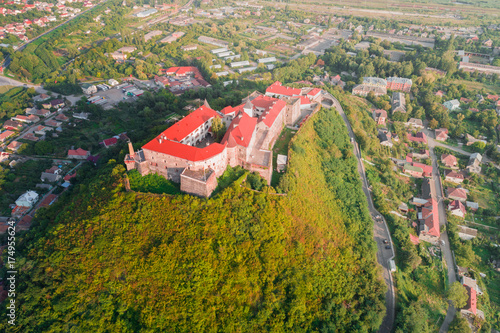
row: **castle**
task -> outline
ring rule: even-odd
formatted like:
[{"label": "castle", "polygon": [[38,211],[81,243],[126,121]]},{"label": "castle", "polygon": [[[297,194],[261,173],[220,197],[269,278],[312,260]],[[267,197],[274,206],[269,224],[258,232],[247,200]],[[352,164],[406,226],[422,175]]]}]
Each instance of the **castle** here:
[{"label": "castle", "polygon": [[[141,175],[156,173],[181,184],[181,191],[208,198],[217,185],[217,178],[223,174],[227,166],[240,166],[250,171],[259,173],[270,185],[273,169],[273,155],[271,150],[285,125],[292,126],[309,114],[321,101],[321,90],[317,88],[305,88],[301,89],[284,87],[277,81],[266,89],[266,95],[255,92],[243,100],[241,105],[224,107],[220,112],[214,110],[206,103],[161,133],[138,151],[134,151],[129,141],[129,151],[124,160],[127,170],[137,169]],[[214,142],[211,129],[213,122],[217,117],[226,125],[227,130],[220,143]]]}]

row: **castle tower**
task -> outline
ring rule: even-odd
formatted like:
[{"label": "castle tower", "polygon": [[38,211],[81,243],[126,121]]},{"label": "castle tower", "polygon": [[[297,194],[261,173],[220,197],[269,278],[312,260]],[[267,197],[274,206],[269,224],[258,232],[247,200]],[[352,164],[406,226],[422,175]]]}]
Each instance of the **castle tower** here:
[{"label": "castle tower", "polygon": [[129,139],[128,144],[129,152],[129,156],[132,158],[134,158],[135,154],[132,143]]}]

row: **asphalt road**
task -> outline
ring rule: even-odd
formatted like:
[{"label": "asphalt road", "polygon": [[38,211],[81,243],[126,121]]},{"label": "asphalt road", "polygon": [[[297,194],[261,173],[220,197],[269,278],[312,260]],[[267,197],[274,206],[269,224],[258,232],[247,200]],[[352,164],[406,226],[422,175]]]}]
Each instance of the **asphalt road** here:
[{"label": "asphalt road", "polygon": [[[358,161],[358,171],[360,174],[362,182],[362,187],[367,199],[368,207],[374,221],[374,240],[376,241],[378,249],[377,254],[377,259],[383,270],[383,277],[388,289],[386,296],[386,313],[378,333],[392,332],[395,318],[395,294],[392,276],[390,269],[390,261],[395,257],[394,248],[388,227],[384,218],[375,208],[371,195],[368,182],[363,164],[361,160],[361,154],[351,126],[338,100],[329,94],[325,94],[326,98],[331,99],[333,105],[342,117],[347,127],[349,136],[354,147],[353,151]],[[385,248],[384,240],[388,240],[392,246],[390,250]],[[379,216],[381,217],[378,219],[374,217]]]}]

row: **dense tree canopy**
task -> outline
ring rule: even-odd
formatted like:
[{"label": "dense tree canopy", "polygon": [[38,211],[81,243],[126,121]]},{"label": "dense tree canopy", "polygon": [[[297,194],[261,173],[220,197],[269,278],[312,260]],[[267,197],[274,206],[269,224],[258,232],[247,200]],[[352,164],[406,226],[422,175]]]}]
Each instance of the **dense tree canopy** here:
[{"label": "dense tree canopy", "polygon": [[289,168],[280,185],[288,190],[288,196],[276,196],[272,188],[263,187],[261,192],[254,192],[235,184],[209,199],[201,199],[186,195],[175,196],[125,192],[122,183],[124,167],[112,159],[92,176],[75,186],[72,195],[64,196],[47,210],[40,212],[32,229],[21,240],[17,250],[21,256],[18,319],[14,327],[1,322],[0,330],[7,332],[45,331],[54,332],[75,330],[97,332],[189,332],[222,331],[231,332],[292,331],[296,332],[331,331],[371,332],[378,329],[384,314],[383,296],[385,289],[375,262],[375,245],[372,239],[372,224],[357,174],[356,165],[343,121],[334,111],[324,110],[304,126],[293,141]]}]

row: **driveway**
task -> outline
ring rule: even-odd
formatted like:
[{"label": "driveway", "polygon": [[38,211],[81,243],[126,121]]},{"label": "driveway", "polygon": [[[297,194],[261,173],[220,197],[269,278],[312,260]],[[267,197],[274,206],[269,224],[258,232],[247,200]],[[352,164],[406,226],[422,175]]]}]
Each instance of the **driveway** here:
[{"label": "driveway", "polygon": [[[361,160],[361,154],[351,126],[338,100],[328,93],[323,96],[333,104],[327,103],[322,103],[324,107],[330,108],[331,106],[335,107],[343,119],[347,127],[349,136],[353,145],[353,150],[358,162],[358,171],[361,177],[363,190],[367,199],[368,207],[374,221],[374,239],[378,246],[377,257],[378,263],[383,267],[383,277],[388,289],[386,296],[386,313],[378,333],[392,332],[395,318],[395,294],[390,265],[390,260],[394,260],[394,248],[388,227],[384,218],[375,208],[371,195],[368,182],[363,164]],[[386,249],[383,241],[387,239],[391,245],[391,250]],[[381,218],[376,218],[378,216]]]}]

